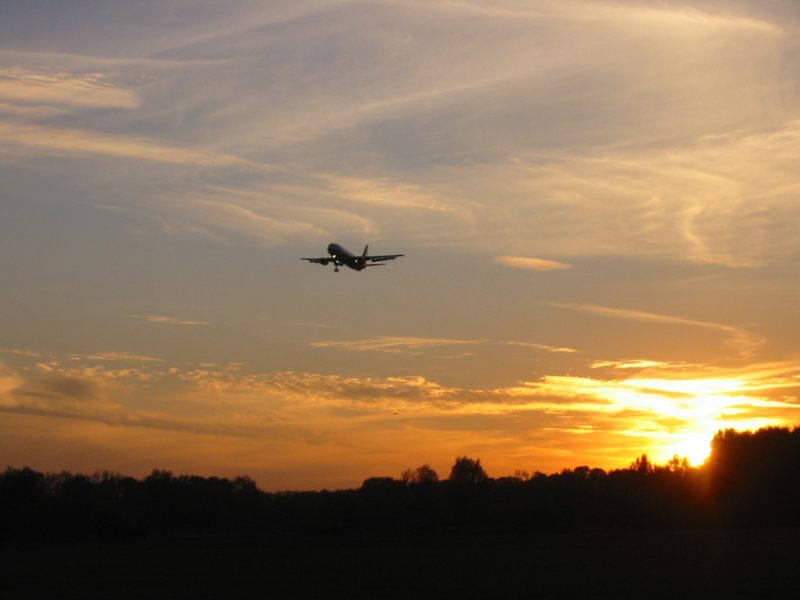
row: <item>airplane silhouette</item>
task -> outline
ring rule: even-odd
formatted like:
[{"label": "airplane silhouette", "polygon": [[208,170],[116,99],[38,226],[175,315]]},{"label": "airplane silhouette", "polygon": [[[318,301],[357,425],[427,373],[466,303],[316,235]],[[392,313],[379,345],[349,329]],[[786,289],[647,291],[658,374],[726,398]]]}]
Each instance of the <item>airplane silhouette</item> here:
[{"label": "airplane silhouette", "polygon": [[361,256],[357,256],[353,254],[345,248],[335,242],[328,245],[327,250],[330,256],[317,258],[304,258],[300,259],[314,263],[325,265],[331,262],[335,265],[334,271],[338,272],[340,266],[346,266],[359,272],[369,266],[380,266],[389,260],[393,260],[404,255],[400,254],[368,256],[369,245],[366,245]]}]

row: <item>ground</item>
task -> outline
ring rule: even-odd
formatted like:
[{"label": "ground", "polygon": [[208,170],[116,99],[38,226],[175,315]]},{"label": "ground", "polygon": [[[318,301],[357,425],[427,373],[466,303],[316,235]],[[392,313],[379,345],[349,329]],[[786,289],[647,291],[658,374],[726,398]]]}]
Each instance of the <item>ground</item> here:
[{"label": "ground", "polygon": [[740,530],[732,531],[595,531],[513,535],[476,534],[428,537],[311,537],[258,540],[195,538],[125,541],[5,542],[1,547],[7,575],[0,580],[0,595],[6,598],[147,598],[170,597],[215,598],[322,598],[335,595],[346,598],[555,598],[559,597],[658,598],[716,597],[737,598],[793,597],[800,589],[800,574],[796,567],[797,530]]}]

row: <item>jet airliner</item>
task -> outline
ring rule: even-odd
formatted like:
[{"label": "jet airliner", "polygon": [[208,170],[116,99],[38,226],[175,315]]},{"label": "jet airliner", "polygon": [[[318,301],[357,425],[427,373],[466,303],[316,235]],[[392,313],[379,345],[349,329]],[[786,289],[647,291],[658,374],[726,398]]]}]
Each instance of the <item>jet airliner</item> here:
[{"label": "jet airliner", "polygon": [[317,258],[302,258],[302,260],[323,265],[326,265],[332,262],[335,268],[334,271],[338,272],[340,266],[346,266],[357,271],[361,271],[367,267],[378,266],[384,265],[386,261],[392,260],[405,255],[399,254],[368,256],[369,245],[365,246],[362,255],[358,256],[353,254],[345,248],[335,242],[328,245],[327,250],[330,256]]}]

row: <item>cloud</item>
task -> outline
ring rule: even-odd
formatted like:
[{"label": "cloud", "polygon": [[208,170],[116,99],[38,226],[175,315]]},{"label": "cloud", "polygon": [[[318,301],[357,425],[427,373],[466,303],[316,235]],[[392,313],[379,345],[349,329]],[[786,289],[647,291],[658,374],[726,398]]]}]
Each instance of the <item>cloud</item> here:
[{"label": "cloud", "polygon": [[[46,419],[51,431],[61,431],[59,421],[256,441],[273,444],[292,443],[293,452],[309,452],[317,444],[343,452],[343,460],[367,446],[374,449],[381,439],[407,439],[438,454],[448,439],[458,437],[461,444],[473,444],[478,438],[495,452],[518,453],[537,445],[546,457],[556,448],[563,450],[554,460],[602,458],[604,465],[625,464],[635,452],[647,451],[656,461],[691,451],[693,460],[702,460],[702,447],[719,428],[792,424],[799,414],[800,366],[795,362],[750,365],[735,370],[704,367],[682,370],[641,359],[651,364],[633,376],[582,376],[552,374],[515,385],[492,388],[451,387],[422,376],[351,377],[310,372],[246,372],[237,365],[199,365],[192,368],[162,367],[160,363],[142,362],[142,371],[127,370],[109,371],[98,365],[53,366],[47,373],[34,369],[0,369],[0,413]],[[143,372],[150,375],[147,389],[132,384]]]},{"label": "cloud", "polygon": [[0,102],[0,115],[33,120],[41,120],[56,116],[64,112],[62,108],[49,106],[22,106],[5,102]]},{"label": "cloud", "polygon": [[50,365],[38,365],[31,369],[13,369],[0,365],[0,382],[4,382],[8,385],[0,385],[0,412],[13,413],[21,412],[46,416],[50,414],[57,416],[73,414],[92,414],[112,408],[114,404],[105,398],[105,392],[114,387],[104,380],[96,377],[87,377],[75,370],[66,370]]},{"label": "cloud", "polygon": [[344,200],[392,208],[408,208],[438,211],[449,211],[449,208],[438,203],[435,197],[421,189],[420,186],[402,182],[394,182],[388,179],[371,179],[351,177],[331,176],[320,176],[328,185],[336,195]]},{"label": "cloud", "polygon": [[[234,377],[206,371],[185,374],[201,394],[208,390],[225,398],[243,397],[280,398],[295,415],[314,413],[336,421],[338,415],[347,416],[346,427],[357,437],[361,427],[374,428],[390,415],[401,415],[407,426],[426,431],[458,431],[513,438],[519,443],[547,429],[565,431],[575,428],[582,435],[592,431],[583,452],[595,452],[618,436],[638,439],[631,447],[617,440],[614,455],[629,460],[632,452],[645,450],[658,460],[665,460],[675,454],[690,454],[693,461],[703,460],[710,438],[718,429],[728,427],[746,428],[794,423],[800,413],[798,400],[786,393],[799,388],[797,363],[774,366],[752,365],[746,369],[731,370],[702,367],[686,373],[670,369],[649,372],[646,377],[609,378],[550,375],[514,386],[489,389],[474,389],[445,386],[422,377],[349,378],[333,375],[287,372]],[[559,446],[574,444],[560,438]]]},{"label": "cloud", "polygon": [[563,270],[572,268],[570,264],[539,258],[515,256],[496,256],[495,260],[497,263],[512,267],[540,271]]},{"label": "cloud", "polygon": [[[2,154],[14,156],[45,153],[59,155],[87,154],[127,158],[173,164],[193,164],[205,166],[233,166],[259,170],[262,166],[240,158],[208,150],[176,146],[134,134],[112,134],[84,128],[69,128],[11,120],[0,121],[0,133],[9,145]],[[112,83],[107,75],[102,73],[79,74],[38,72],[21,69],[0,69],[0,112],[25,119],[40,120],[63,113],[92,109],[118,109],[124,111],[135,111],[141,108],[142,100],[135,91]]]},{"label": "cloud", "polygon": [[4,348],[0,348],[0,352],[19,356],[28,357],[40,357],[44,355],[39,352],[24,349]]},{"label": "cloud", "polygon": [[0,69],[0,101],[10,102],[16,105],[52,105],[73,108],[114,108],[128,110],[140,107],[140,99],[134,91],[111,84],[103,74],[78,75],[67,73],[58,73],[52,74],[15,69]]},{"label": "cloud", "polygon": [[171,413],[167,410],[150,411],[129,407],[110,398],[124,396],[124,388],[115,373],[96,368],[77,367],[52,369],[44,375],[33,375],[24,371],[0,370],[0,413],[83,421],[122,427],[131,427],[207,435],[252,438],[273,438],[317,443],[330,440],[327,434],[299,424],[288,424],[261,414],[242,415],[238,414],[213,415],[201,414],[192,417]]},{"label": "cloud", "polygon": [[318,348],[340,348],[354,351],[388,353],[393,353],[419,355],[421,350],[445,346],[464,345],[471,345],[479,343],[479,340],[472,340],[437,338],[411,337],[401,337],[383,336],[379,337],[357,340],[322,340],[311,342],[310,346]]},{"label": "cloud", "polygon": [[[540,394],[535,383],[507,388],[475,389],[441,385],[422,376],[350,377],[304,372],[283,372],[243,375],[205,369],[198,369],[177,373],[178,377],[197,386],[198,391],[242,398],[270,398],[295,410],[302,406],[358,409],[366,414],[384,414],[388,411],[402,411],[420,416],[429,415],[466,415],[501,414],[523,410],[569,410],[569,406],[561,400]],[[580,410],[586,410],[587,402],[579,398]]]},{"label": "cloud", "polygon": [[146,322],[173,325],[196,326],[198,325],[203,326],[211,324],[205,321],[186,320],[166,315],[130,315],[133,317],[145,320]]},{"label": "cloud", "polygon": [[576,353],[576,349],[565,347],[559,347],[533,342],[511,341],[493,342],[492,340],[435,338],[390,336],[381,336],[377,337],[355,340],[319,340],[310,342],[310,346],[318,348],[339,348],[356,351],[400,354],[421,355],[424,350],[452,346],[487,344],[496,344],[532,348],[554,353]]},{"label": "cloud", "polygon": [[292,426],[273,424],[257,419],[243,419],[207,420],[171,417],[157,414],[116,411],[84,411],[57,407],[26,404],[18,404],[14,405],[0,404],[0,413],[55,418],[92,422],[117,427],[129,427],[204,435],[212,435],[239,438],[265,438],[320,443],[331,442],[329,434],[298,425]]},{"label": "cloud", "polygon": [[52,400],[73,400],[78,401],[95,399],[97,395],[96,386],[91,381],[84,379],[59,375],[55,375],[33,379],[11,391],[12,395],[31,397]]},{"label": "cloud", "polygon": [[[341,206],[327,206],[305,201],[303,196],[293,189],[278,182],[266,182],[260,185],[181,185],[179,189],[167,191],[148,201],[138,202],[138,208],[148,216],[157,218],[167,225],[165,231],[191,234],[199,232],[218,238],[245,236],[268,246],[284,244],[302,239],[317,240],[331,236],[328,227],[337,229],[367,231],[371,226],[367,219]],[[286,204],[287,200],[298,200]]]},{"label": "cloud", "polygon": [[710,13],[691,6],[655,6],[642,3],[628,3],[597,1],[588,2],[579,0],[561,0],[557,2],[544,2],[532,5],[508,1],[456,0],[447,0],[435,6],[441,10],[450,10],[515,20],[522,19],[539,19],[556,17],[566,19],[637,23],[652,26],[686,26],[713,29],[734,30],[767,34],[775,34],[781,31],[780,27],[769,21],[743,16]]},{"label": "cloud", "polygon": [[170,164],[190,164],[204,166],[220,166],[241,167],[259,170],[266,167],[234,156],[198,149],[167,145],[145,137],[104,134],[87,130],[0,121],[0,134],[8,145],[4,151],[5,155],[40,153],[67,156],[87,154],[120,158],[126,158]]},{"label": "cloud", "polygon": [[[108,361],[114,362],[118,361],[131,362],[163,362],[163,359],[140,354],[125,352],[98,352],[84,355],[76,354],[67,355],[70,360]],[[178,324],[206,324],[201,322],[181,322]],[[143,317],[147,320],[151,320],[153,317]]]},{"label": "cloud", "polygon": [[[225,63],[220,60],[171,60],[149,56],[128,56],[76,53],[60,51],[32,50],[23,50],[6,47],[0,50],[0,61],[9,64],[20,65],[15,68],[5,70],[8,72],[74,80],[98,81],[99,84],[138,94],[131,82],[141,83],[141,73],[157,74],[199,66],[218,66]],[[124,87],[119,79],[127,80],[132,87]],[[137,73],[137,77],[128,77],[128,73]],[[53,72],[54,65],[58,66],[59,72]]]},{"label": "cloud", "polygon": [[667,27],[681,26],[694,28],[774,35],[781,33],[781,28],[774,23],[754,18],[728,14],[716,14],[704,11],[700,8],[688,6],[671,7],[651,6],[644,4],[630,4],[626,5],[614,2],[604,2],[592,3],[569,1],[565,4],[571,7],[577,18],[623,19],[651,25],[661,25]]},{"label": "cloud", "polygon": [[[185,67],[157,70],[155,59],[130,67],[113,63],[93,66],[92,74],[9,70],[13,89],[41,88],[75,103],[96,101],[121,113],[79,121],[93,128],[13,123],[0,126],[11,157],[44,155],[117,156],[157,163],[233,167],[230,173],[204,174],[190,183],[174,175],[158,178],[147,194],[134,194],[120,201],[166,223],[164,231],[254,237],[273,246],[344,231],[407,239],[411,242],[473,248],[478,237],[490,252],[501,243],[517,267],[537,268],[534,262],[517,260],[542,256],[629,256],[754,267],[797,250],[792,202],[797,192],[794,171],[796,104],[776,67],[786,47],[775,24],[730,9],[578,2],[522,4],[509,2],[384,3],[362,10],[355,4],[280,8],[281,19],[249,6],[210,24],[189,20],[157,56],[162,62]],[[724,102],[743,87],[755,101]],[[52,107],[27,101],[24,111]],[[132,93],[139,98],[136,108],[124,108]],[[115,81],[137,82],[129,90]],[[130,35],[130,24],[114,23]]]},{"label": "cloud", "polygon": [[[499,246],[511,250],[508,255],[535,256],[545,253],[569,257],[630,257],[640,260],[670,260],[735,268],[755,268],[790,259],[797,253],[800,243],[789,231],[800,226],[800,216],[791,208],[800,189],[791,167],[800,150],[800,122],[793,120],[774,125],[751,122],[751,127],[764,127],[759,131],[737,131],[720,137],[704,138],[685,129],[688,138],[671,143],[660,132],[651,132],[651,136],[665,141],[638,148],[639,139],[628,139],[631,150],[612,146],[570,151],[548,150],[523,152],[495,163],[441,169],[441,180],[425,182],[429,188],[436,189],[443,202],[462,198],[462,210],[469,210],[460,222],[460,231],[471,231],[490,253]],[[440,234],[453,243],[467,243],[447,232]],[[694,127],[695,119],[687,114],[688,128]],[[483,197],[496,198],[491,204],[479,201]],[[670,121],[654,117],[653,125]]]},{"label": "cloud", "polygon": [[764,337],[740,328],[719,323],[702,321],[632,309],[622,309],[589,304],[552,303],[553,306],[617,319],[660,324],[687,326],[722,332],[728,336],[728,343],[739,351],[741,356],[749,356],[766,341]]},{"label": "cloud", "polygon": [[576,353],[577,350],[567,347],[560,347],[530,342],[509,341],[505,343],[514,346],[528,347],[555,353]]},{"label": "cloud", "polygon": [[635,360],[628,360],[618,361],[604,360],[596,361],[590,364],[590,368],[595,369],[603,368],[624,369],[647,369],[651,368],[670,369],[684,369],[697,366],[687,363],[670,363],[659,361],[644,359],[637,359]]},{"label": "cloud", "polygon": [[100,352],[102,353],[86,354],[84,360],[110,361],[141,362],[149,363],[152,362],[163,362],[163,359],[153,357],[134,353],[122,352]]}]

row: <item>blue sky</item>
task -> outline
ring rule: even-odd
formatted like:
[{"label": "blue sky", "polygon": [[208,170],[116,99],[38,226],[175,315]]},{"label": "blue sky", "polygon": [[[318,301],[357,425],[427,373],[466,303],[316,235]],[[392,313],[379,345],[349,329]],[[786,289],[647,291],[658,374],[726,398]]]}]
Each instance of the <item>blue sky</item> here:
[{"label": "blue sky", "polygon": [[[661,461],[678,452],[699,461],[717,428],[797,423],[800,179],[799,10],[795,2],[475,1],[429,2],[4,2],[0,10],[0,269],[4,284],[0,304],[0,463],[50,470],[110,469],[140,475],[156,467],[205,474],[251,474],[266,489],[340,487],[428,462],[444,475],[456,454],[480,457],[492,476],[577,465],[621,467],[645,450]],[[388,266],[357,273],[302,263],[298,257],[321,255],[332,240],[352,249],[407,255]]]}]

